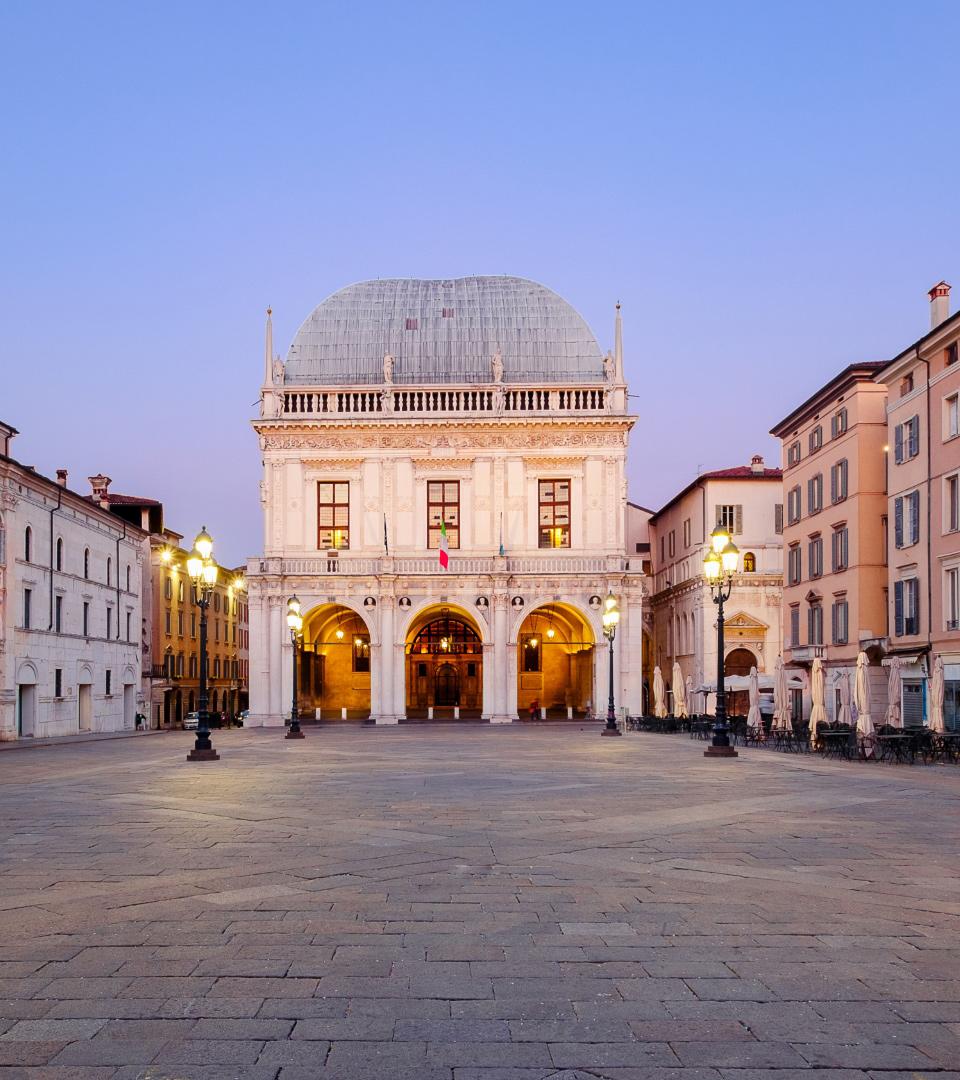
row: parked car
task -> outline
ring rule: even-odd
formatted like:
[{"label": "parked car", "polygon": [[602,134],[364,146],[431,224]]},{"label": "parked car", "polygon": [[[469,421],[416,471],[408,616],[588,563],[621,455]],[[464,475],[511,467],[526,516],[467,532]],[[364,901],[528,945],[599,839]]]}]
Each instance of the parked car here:
[{"label": "parked car", "polygon": [[199,713],[195,711],[187,714],[183,723],[184,730],[197,730],[199,726]]}]

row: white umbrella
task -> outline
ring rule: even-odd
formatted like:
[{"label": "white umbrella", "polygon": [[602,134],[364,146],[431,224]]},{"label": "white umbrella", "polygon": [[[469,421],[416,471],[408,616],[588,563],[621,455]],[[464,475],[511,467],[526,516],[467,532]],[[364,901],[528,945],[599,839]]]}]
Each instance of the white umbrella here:
[{"label": "white umbrella", "polygon": [[692,676],[688,675],[685,681],[685,699],[688,711],[693,705],[693,681]]},{"label": "white umbrella", "polygon": [[854,701],[857,711],[857,729],[860,735],[865,737],[874,735],[874,726],[870,712],[870,696],[868,662],[866,654],[862,651],[858,653],[857,661],[854,694]]},{"label": "white umbrella", "polygon": [[935,732],[942,734],[946,731],[944,719],[944,707],[945,680],[943,658],[939,655],[935,658],[930,693],[930,728]]},{"label": "white umbrella", "polygon": [[681,668],[679,662],[675,661],[673,666],[672,675],[673,699],[673,714],[675,718],[686,718],[688,715],[688,709],[685,691],[685,684]]},{"label": "white umbrella", "polygon": [[655,665],[654,674],[654,715],[658,718],[662,718],[668,715],[665,703],[665,692],[664,683],[660,667]]},{"label": "white umbrella", "polygon": [[775,730],[792,731],[791,714],[791,703],[787,685],[787,678],[782,656],[778,656],[775,666],[774,677],[774,712],[772,726]]},{"label": "white umbrella", "polygon": [[902,682],[900,672],[900,658],[895,656],[891,660],[889,668],[887,694],[888,692],[888,701],[885,719],[887,724],[897,728],[902,727],[901,712],[901,702]]},{"label": "white umbrella", "polygon": [[759,706],[759,684],[757,668],[754,665],[750,670],[748,691],[749,697],[749,706],[747,720],[747,725],[752,728],[757,729],[762,726],[762,721]]},{"label": "white umbrella", "polygon": [[851,721],[850,700],[850,687],[849,674],[844,672],[838,677],[838,685],[840,693],[840,702],[839,711],[836,719],[839,724],[850,725]]},{"label": "white umbrella", "polygon": [[809,723],[809,729],[812,740],[816,738],[818,723],[828,721],[824,705],[825,689],[825,679],[822,659],[818,657],[813,660],[811,679],[811,701],[812,705]]}]

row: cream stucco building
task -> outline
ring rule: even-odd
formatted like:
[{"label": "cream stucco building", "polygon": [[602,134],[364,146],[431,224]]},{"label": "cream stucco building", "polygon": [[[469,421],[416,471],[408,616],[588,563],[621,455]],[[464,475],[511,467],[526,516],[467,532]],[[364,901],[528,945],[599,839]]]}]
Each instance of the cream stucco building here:
[{"label": "cream stucco building", "polygon": [[[630,428],[618,310],[613,350],[604,354],[585,322],[570,305],[540,284],[511,277],[478,277],[454,280],[380,280],[351,285],[322,302],[300,327],[284,361],[274,356],[269,312],[258,434],[263,462],[264,552],[248,564],[251,640],[251,724],[281,725],[291,708],[292,647],[285,621],[287,597],[297,594],[305,616],[299,682],[300,714],[306,718],[371,718],[380,724],[429,715],[475,717],[504,723],[543,709],[552,717],[605,711],[609,652],[601,628],[601,599],[612,590],[623,612],[614,648],[616,705],[632,713],[641,711],[643,560],[627,551],[625,458]],[[445,529],[450,568],[443,570],[439,554]]]}]

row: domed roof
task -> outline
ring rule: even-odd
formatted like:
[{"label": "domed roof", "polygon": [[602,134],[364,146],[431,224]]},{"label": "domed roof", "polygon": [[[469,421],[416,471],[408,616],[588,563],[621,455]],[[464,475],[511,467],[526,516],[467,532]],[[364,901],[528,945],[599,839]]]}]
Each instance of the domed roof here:
[{"label": "domed roof", "polygon": [[604,380],[602,355],[597,342],[582,317],[562,298],[538,283],[514,277],[490,276],[442,280],[390,279],[361,282],[338,291],[316,307],[297,332],[286,358],[284,383],[296,385],[345,385],[384,382],[384,355],[394,356],[393,381],[398,384],[435,383],[492,383],[492,360],[498,348],[502,357],[505,383],[592,383]]}]

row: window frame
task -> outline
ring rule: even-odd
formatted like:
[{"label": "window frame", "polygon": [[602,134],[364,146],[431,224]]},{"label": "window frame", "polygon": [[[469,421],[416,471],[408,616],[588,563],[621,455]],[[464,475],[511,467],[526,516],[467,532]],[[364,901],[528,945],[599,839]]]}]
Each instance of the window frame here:
[{"label": "window frame", "polygon": [[822,424],[818,424],[809,432],[808,441],[808,445],[809,453],[813,454],[823,447],[823,428]]},{"label": "window frame", "polygon": [[[317,550],[350,550],[350,521],[351,483],[348,479],[336,478],[317,481],[316,493],[317,527]],[[325,525],[321,520],[325,509],[330,511],[331,524]],[[325,486],[330,488],[331,500],[322,499],[322,493]],[[329,537],[329,543],[323,543],[324,535]],[[337,520],[345,517],[345,524]],[[345,498],[339,497],[345,493]]]},{"label": "window frame", "polygon": [[[440,546],[441,530],[440,524],[433,525],[430,520],[433,508],[440,507],[440,519],[447,524],[447,545],[450,550],[460,549],[460,533],[462,526],[460,507],[461,486],[459,478],[455,480],[439,478],[426,481],[426,500],[427,550],[438,550]],[[431,488],[435,485],[441,485],[441,502],[431,499]],[[453,485],[456,490],[456,501],[447,501],[447,487]],[[454,507],[456,511],[456,522],[447,521],[448,509]]]},{"label": "window frame", "polygon": [[[538,478],[537,486],[538,508],[537,524],[539,549],[549,549],[570,548],[572,540],[572,479],[563,477],[551,478]],[[675,555],[675,529],[670,532],[670,558]],[[557,485],[566,485],[566,499],[557,499]],[[566,523],[557,523],[558,507],[562,516],[564,506],[566,510]],[[547,485],[553,485],[553,498],[545,498],[544,490]],[[559,542],[553,542],[556,538],[559,530]],[[544,520],[545,515],[549,516],[549,522]]]}]

